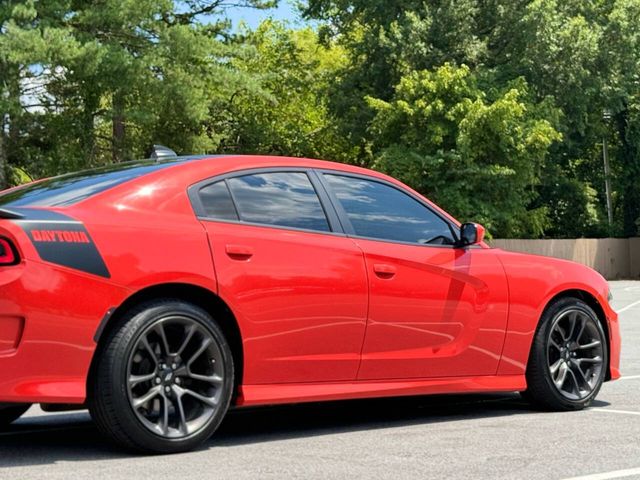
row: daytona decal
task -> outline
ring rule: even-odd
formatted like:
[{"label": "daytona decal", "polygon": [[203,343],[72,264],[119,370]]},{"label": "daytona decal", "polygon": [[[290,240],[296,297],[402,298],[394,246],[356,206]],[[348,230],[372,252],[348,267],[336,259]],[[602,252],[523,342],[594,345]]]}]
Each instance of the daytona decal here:
[{"label": "daytona decal", "polygon": [[58,212],[25,208],[15,208],[16,213],[20,214],[21,218],[12,220],[26,232],[35,247],[40,258],[44,261],[103,277],[110,278],[110,273],[101,255],[84,225],[80,222]]},{"label": "daytona decal", "polygon": [[63,230],[32,230],[31,232],[32,240],[38,242],[55,242],[78,243],[90,243],[88,236],[83,232]]}]

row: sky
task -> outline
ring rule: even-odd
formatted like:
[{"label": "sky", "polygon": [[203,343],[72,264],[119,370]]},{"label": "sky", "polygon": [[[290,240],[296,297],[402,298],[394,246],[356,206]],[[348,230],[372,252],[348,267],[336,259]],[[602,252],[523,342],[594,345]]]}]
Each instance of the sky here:
[{"label": "sky", "polygon": [[231,7],[226,10],[226,16],[232,20],[233,28],[236,29],[240,22],[244,22],[249,28],[254,29],[264,20],[268,18],[272,18],[276,20],[285,20],[291,23],[292,26],[301,26],[303,23],[297,10],[291,0],[280,0],[278,8],[267,10],[258,10],[249,8]]}]

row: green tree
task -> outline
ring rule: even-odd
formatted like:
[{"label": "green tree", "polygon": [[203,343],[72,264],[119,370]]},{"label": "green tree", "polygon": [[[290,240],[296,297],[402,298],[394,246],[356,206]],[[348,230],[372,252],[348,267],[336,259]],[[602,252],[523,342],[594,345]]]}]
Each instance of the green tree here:
[{"label": "green tree", "polygon": [[[579,236],[612,233],[637,234],[640,211],[640,184],[635,180],[639,172],[634,107],[638,93],[638,32],[640,0],[598,0],[593,2],[548,0],[439,0],[396,2],[353,0],[307,0],[304,12],[310,18],[320,20],[324,35],[348,48],[350,59],[332,93],[332,110],[340,115],[343,131],[359,145],[361,162],[370,162],[372,137],[369,126],[375,112],[364,102],[367,96],[389,101],[399,80],[412,72],[437,69],[448,62],[454,65],[468,65],[488,100],[495,101],[520,77],[526,81],[529,100],[534,104],[548,106],[542,114],[563,136],[549,146],[549,154],[537,172],[537,198],[522,197],[524,208],[547,211],[546,234]],[[607,229],[600,141],[606,135],[612,146],[615,223],[613,230]],[[612,111],[614,121],[608,125],[603,120],[603,110]]]},{"label": "green tree", "polygon": [[446,64],[440,68],[412,73],[402,78],[391,101],[368,99],[377,114],[370,126],[376,152],[374,166],[403,180],[429,196],[455,215],[484,223],[494,235],[505,236],[540,235],[546,225],[545,208],[531,209],[526,208],[536,197],[537,174],[543,163],[550,145],[562,137],[540,113],[546,106],[531,104],[525,82],[519,81],[491,101],[479,88],[477,80],[467,66],[456,67]]},{"label": "green tree", "polygon": [[238,91],[229,106],[232,122],[231,136],[223,143],[226,151],[315,157],[348,160],[349,144],[337,134],[335,119],[330,115],[324,93],[337,72],[347,59],[343,48],[319,45],[317,34],[312,29],[290,30],[284,24],[267,20],[252,32],[245,32],[244,43],[254,49],[253,54],[237,58],[233,63],[239,70],[259,80],[261,92],[251,91],[245,88]]},{"label": "green tree", "polygon": [[[246,48],[230,39],[228,22],[216,19],[229,2],[222,0],[192,0],[180,2],[169,0],[101,0],[98,7],[95,2],[86,0],[55,0],[44,2],[28,0],[4,2],[0,15],[0,61],[10,65],[2,71],[11,81],[3,79],[4,91],[15,88],[2,97],[10,99],[3,106],[11,131],[24,132],[15,138],[25,138],[24,142],[2,150],[9,164],[25,166],[37,176],[143,156],[153,142],[165,142],[180,151],[191,152],[215,151],[227,133],[226,105],[239,89],[260,89],[258,84],[250,75],[232,66],[232,59],[245,53]],[[36,75],[40,89],[37,96],[27,95],[37,104],[25,109],[24,96],[19,89],[29,85],[28,77]],[[242,0],[233,4],[254,8],[267,8],[275,5],[275,0]]]}]

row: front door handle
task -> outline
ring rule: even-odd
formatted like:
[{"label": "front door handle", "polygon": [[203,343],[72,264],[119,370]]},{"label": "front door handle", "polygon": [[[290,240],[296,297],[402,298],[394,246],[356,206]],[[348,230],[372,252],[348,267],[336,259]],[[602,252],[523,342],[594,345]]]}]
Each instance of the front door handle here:
[{"label": "front door handle", "polygon": [[394,266],[386,264],[374,264],[373,268],[375,273],[380,277],[387,279],[393,277],[396,273],[397,269]]},{"label": "front door handle", "polygon": [[247,246],[234,244],[227,244],[225,249],[228,256],[233,259],[238,260],[246,260],[250,259],[253,255],[253,249]]}]

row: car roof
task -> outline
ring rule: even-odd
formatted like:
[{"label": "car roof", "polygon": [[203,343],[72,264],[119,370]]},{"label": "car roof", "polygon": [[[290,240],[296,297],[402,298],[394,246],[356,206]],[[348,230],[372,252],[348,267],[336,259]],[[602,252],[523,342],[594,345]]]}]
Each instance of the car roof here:
[{"label": "car roof", "polygon": [[245,170],[272,168],[309,168],[338,171],[375,177],[402,186],[399,181],[378,172],[351,165],[316,159],[293,157],[257,155],[222,154],[224,155],[192,155],[172,157],[156,161],[146,160],[111,165],[91,170],[82,171],[42,180],[4,191],[0,196],[0,206],[5,216],[19,208],[64,208],[87,203],[99,202],[106,196],[111,197],[126,196],[146,186],[147,189],[161,186],[167,196],[183,192],[185,188],[211,178]]}]

